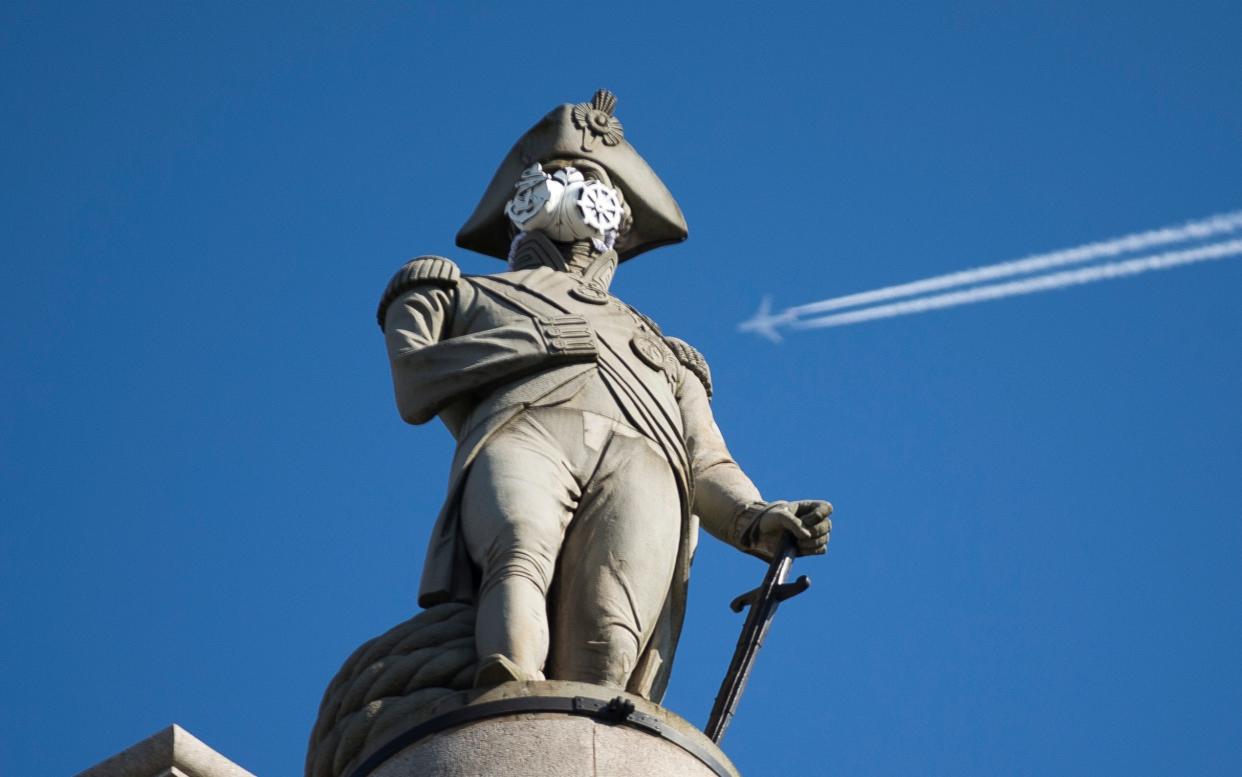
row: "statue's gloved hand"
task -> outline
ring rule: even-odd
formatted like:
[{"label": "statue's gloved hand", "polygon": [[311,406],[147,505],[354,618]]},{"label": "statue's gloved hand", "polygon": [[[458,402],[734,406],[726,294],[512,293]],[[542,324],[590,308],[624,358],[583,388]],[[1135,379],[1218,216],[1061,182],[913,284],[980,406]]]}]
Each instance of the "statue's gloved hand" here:
[{"label": "statue's gloved hand", "polygon": [[781,501],[755,503],[747,508],[742,518],[746,526],[742,536],[743,548],[769,561],[775,556],[783,534],[787,532],[793,536],[797,544],[798,555],[818,555],[826,552],[832,528],[831,516],[833,508],[829,502],[818,500],[800,500],[791,502]]},{"label": "statue's gloved hand", "polygon": [[537,319],[537,325],[543,338],[549,355],[573,361],[593,360],[598,356],[594,333],[590,325],[584,317],[577,315],[564,315]]}]

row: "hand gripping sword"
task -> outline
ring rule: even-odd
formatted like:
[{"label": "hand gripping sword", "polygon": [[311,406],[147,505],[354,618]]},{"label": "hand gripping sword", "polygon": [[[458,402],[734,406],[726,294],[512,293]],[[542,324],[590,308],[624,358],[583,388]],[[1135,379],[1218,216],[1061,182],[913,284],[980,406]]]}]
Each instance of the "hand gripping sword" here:
[{"label": "hand gripping sword", "polygon": [[760,586],[735,598],[729,606],[735,612],[741,612],[748,604],[750,608],[726,675],[720,687],[704,731],[713,742],[719,743],[732,720],[757,656],[780,603],[805,591],[810,585],[810,579],[804,575],[791,583],[786,582],[797,552],[796,543],[792,535],[786,532]]}]

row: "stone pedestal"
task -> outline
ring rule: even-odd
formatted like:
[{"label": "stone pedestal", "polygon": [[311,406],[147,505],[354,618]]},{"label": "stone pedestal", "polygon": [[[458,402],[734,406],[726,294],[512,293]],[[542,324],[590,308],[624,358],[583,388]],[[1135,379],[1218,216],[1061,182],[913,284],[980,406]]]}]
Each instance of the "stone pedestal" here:
[{"label": "stone pedestal", "polygon": [[174,724],[81,773],[76,777],[255,777],[252,774],[213,750],[181,727]]},{"label": "stone pedestal", "polygon": [[554,682],[509,683],[487,691],[460,692],[441,700],[404,725],[390,729],[391,735],[361,755],[342,772],[342,777],[477,777],[489,775],[522,777],[739,777],[728,758],[698,729],[680,717],[638,697],[590,684]]}]

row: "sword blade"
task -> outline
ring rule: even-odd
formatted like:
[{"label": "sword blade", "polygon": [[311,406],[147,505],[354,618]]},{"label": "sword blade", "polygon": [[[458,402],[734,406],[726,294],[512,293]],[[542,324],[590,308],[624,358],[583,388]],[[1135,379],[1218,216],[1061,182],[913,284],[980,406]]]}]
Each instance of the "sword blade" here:
[{"label": "sword blade", "polygon": [[707,724],[704,731],[713,742],[719,743],[733,718],[760,649],[766,637],[780,602],[806,589],[811,582],[804,576],[792,584],[786,583],[796,552],[796,545],[792,537],[786,534],[759,587],[735,599],[731,607],[736,611],[749,604],[750,608],[727,672],[718,692]]}]

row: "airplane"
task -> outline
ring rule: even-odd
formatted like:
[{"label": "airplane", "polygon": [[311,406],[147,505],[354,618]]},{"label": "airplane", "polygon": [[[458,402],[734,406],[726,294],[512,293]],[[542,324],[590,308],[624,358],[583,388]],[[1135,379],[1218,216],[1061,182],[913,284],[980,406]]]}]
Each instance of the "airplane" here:
[{"label": "airplane", "polygon": [[743,332],[752,332],[765,338],[774,343],[779,343],[783,339],[778,331],[777,326],[790,323],[794,318],[787,313],[781,313],[774,316],[771,312],[771,295],[765,295],[756,314],[750,319],[737,325],[737,330]]}]

